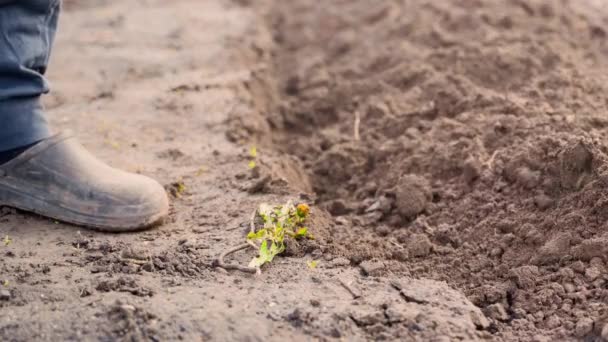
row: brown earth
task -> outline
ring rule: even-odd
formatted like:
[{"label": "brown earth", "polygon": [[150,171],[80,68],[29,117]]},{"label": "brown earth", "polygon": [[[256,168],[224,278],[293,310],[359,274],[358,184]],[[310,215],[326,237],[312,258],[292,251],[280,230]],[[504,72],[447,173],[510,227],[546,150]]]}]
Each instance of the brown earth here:
[{"label": "brown earth", "polygon": [[[6,209],[0,215],[0,237],[8,236],[0,251],[0,339],[10,341],[49,340],[385,340],[496,340],[501,341],[608,340],[608,232],[608,146],[602,138],[608,133],[608,9],[602,1],[390,0],[283,1],[101,1],[88,2],[68,1],[50,75],[55,91],[46,101],[56,130],[72,129],[86,146],[116,167],[157,177],[174,197],[171,218],[164,226],[146,233],[113,235],[96,233]],[[261,202],[282,202],[288,199],[309,202],[313,208],[311,226],[317,240],[291,249],[256,276],[215,268],[214,257],[244,240],[252,210]],[[250,146],[258,146],[257,168],[248,170]],[[251,250],[237,254],[236,261],[244,266],[255,253]],[[305,261],[319,260],[318,268],[310,269]]]}]

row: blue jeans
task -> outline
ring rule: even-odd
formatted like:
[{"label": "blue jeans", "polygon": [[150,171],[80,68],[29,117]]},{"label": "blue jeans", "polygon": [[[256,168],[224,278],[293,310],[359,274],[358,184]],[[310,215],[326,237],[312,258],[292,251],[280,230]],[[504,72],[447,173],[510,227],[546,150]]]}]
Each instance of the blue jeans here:
[{"label": "blue jeans", "polygon": [[60,0],[0,0],[0,151],[4,151],[30,144],[48,137],[50,133],[40,99],[41,95],[49,91],[49,86],[44,76],[48,63],[61,5]]}]

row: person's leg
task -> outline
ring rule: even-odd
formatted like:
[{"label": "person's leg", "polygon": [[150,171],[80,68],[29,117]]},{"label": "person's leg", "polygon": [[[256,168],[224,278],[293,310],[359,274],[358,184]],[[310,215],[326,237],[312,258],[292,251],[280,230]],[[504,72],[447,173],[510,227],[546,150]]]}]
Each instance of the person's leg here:
[{"label": "person's leg", "polygon": [[40,96],[48,91],[49,87],[44,77],[55,32],[60,6],[60,0],[0,0],[0,206],[9,206],[67,222],[107,231],[121,232],[146,228],[161,222],[168,215],[169,205],[165,190],[159,183],[147,177],[115,169],[98,160],[85,149],[69,134],[50,135],[40,102]]},{"label": "person's leg", "polygon": [[49,87],[47,82],[43,76],[46,70],[55,33],[60,9],[60,0],[0,0],[0,162],[33,143],[49,137],[50,133],[44,115],[40,99],[41,94],[48,92]]}]

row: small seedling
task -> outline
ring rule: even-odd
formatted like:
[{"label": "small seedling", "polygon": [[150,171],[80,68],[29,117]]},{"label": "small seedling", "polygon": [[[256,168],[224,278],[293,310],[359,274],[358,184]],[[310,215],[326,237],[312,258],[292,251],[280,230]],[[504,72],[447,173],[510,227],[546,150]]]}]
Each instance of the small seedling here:
[{"label": "small seedling", "polygon": [[254,146],[250,148],[249,153],[249,154],[252,159],[249,161],[248,166],[249,169],[253,169],[256,168],[256,159],[258,154],[257,150],[258,149]]},{"label": "small seedling", "polygon": [[9,282],[8,280],[4,280],[2,283],[2,284],[4,287],[8,287],[10,283]]},{"label": "small seedling", "polygon": [[12,244],[12,239],[7,235],[6,235],[3,241],[3,242],[5,246],[9,246],[10,244],[11,242]]},{"label": "small seedling", "polygon": [[317,267],[318,263],[318,261],[316,260],[309,260],[308,262],[307,260],[307,265],[309,268],[310,269],[315,269]]},{"label": "small seedling", "polygon": [[275,257],[285,251],[286,246],[285,236],[295,240],[309,237],[308,229],[304,225],[310,210],[309,206],[305,204],[301,204],[294,206],[290,201],[283,205],[274,206],[264,203],[260,205],[257,211],[257,215],[261,218],[264,224],[262,228],[256,231],[250,232],[247,237],[247,242],[258,248],[258,256],[252,259],[249,266],[258,268],[267,263],[272,262]]}]

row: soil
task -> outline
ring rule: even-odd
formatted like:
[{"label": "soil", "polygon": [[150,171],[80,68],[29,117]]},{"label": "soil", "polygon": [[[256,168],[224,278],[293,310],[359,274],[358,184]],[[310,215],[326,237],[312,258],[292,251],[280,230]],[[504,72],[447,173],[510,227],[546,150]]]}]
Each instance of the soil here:
[{"label": "soil", "polygon": [[[143,341],[188,340],[318,340],[495,341],[608,340],[608,232],[608,147],[603,138],[608,132],[608,6],[601,1],[522,1],[340,0],[319,4],[309,0],[275,1],[197,0],[95,1],[86,3],[67,1],[50,73],[54,91],[45,99],[55,130],[71,129],[85,146],[115,167],[152,176],[163,183],[172,197],[172,215],[164,225],[148,232],[116,235],[97,233],[5,208],[0,213],[0,339],[4,341],[57,340]],[[257,275],[219,268],[215,259],[221,253],[244,242],[252,211],[261,203],[283,203],[288,200],[312,205],[310,228],[316,240],[294,245]],[[229,260],[245,266],[256,252],[252,248],[232,255]],[[254,169],[249,169],[251,146],[258,150]]]}]

